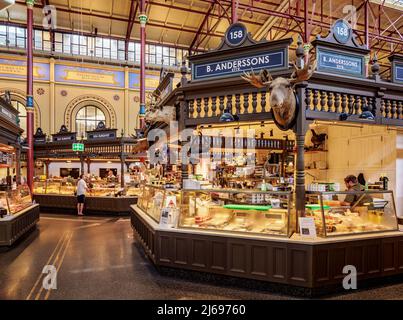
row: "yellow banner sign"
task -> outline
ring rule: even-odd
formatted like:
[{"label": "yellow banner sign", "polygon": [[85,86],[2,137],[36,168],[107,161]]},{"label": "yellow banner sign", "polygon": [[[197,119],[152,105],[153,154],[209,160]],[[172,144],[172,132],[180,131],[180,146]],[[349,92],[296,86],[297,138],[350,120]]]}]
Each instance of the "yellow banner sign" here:
[{"label": "yellow banner sign", "polygon": [[[0,64],[0,74],[7,75],[11,75],[25,77],[27,76],[27,67],[23,65]],[[46,75],[40,73],[40,67],[38,66],[34,66],[33,71],[33,76],[36,78],[46,78]]]},{"label": "yellow banner sign", "polygon": [[93,82],[100,83],[114,85],[120,84],[119,83],[115,78],[115,74],[111,74],[95,73],[87,72],[72,70],[65,70],[67,76],[63,77],[63,80],[70,81],[75,81],[84,82],[95,83]]}]

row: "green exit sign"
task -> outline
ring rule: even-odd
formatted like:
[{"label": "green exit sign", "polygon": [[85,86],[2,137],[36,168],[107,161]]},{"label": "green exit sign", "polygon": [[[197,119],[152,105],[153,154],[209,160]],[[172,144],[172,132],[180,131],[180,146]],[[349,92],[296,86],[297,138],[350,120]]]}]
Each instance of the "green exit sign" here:
[{"label": "green exit sign", "polygon": [[84,150],[84,144],[82,143],[73,143],[72,148],[74,152],[83,152]]}]

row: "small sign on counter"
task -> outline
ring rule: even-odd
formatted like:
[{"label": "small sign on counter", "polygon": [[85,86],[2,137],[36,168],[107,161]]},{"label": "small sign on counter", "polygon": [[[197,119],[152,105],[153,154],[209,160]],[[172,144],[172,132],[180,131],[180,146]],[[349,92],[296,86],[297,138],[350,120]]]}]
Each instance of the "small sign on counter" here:
[{"label": "small sign on counter", "polygon": [[303,238],[316,238],[317,236],[314,218],[310,217],[301,217],[299,218],[299,222],[300,236]]}]

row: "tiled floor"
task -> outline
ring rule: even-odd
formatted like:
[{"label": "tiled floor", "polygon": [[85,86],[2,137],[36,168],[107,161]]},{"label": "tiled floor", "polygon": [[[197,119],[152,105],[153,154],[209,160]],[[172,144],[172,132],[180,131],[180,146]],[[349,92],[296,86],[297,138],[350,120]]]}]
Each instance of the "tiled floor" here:
[{"label": "tiled floor", "polygon": [[[160,275],[149,262],[133,238],[129,218],[107,218],[87,217],[81,218],[70,216],[42,215],[41,220],[36,230],[10,250],[0,252],[0,299],[293,299],[295,298],[283,295],[232,287],[218,286],[211,284],[185,280]],[[327,299],[403,299],[403,283],[384,287],[329,297]],[[54,265],[57,270],[57,289],[50,291],[43,289],[43,278],[42,270],[45,265]]]}]

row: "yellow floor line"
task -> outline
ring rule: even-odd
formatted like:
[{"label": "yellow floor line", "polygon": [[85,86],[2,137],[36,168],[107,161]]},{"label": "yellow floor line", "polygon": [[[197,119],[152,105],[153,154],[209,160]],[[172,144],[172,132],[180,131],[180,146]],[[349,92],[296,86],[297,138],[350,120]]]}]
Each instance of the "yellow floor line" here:
[{"label": "yellow floor line", "polygon": [[[63,243],[66,236],[66,233],[64,233],[60,238],[58,241],[58,242],[51,255],[46,263],[47,266],[48,264],[49,266],[50,262],[55,254],[59,249],[59,245],[60,245]],[[43,276],[42,272],[41,272],[38,277],[35,283],[27,297],[26,300],[29,300],[36,289],[36,288],[40,282],[40,281]]]},{"label": "yellow floor line", "polygon": [[[49,263],[52,265],[56,267],[56,271],[57,270],[57,266],[56,266],[60,256],[61,255],[65,252],[70,239],[71,239],[72,233],[70,230],[66,235],[66,236],[61,247],[56,256],[53,262]],[[40,288],[40,289],[35,298],[35,300],[39,300],[39,299],[44,289],[42,285]]]}]

